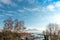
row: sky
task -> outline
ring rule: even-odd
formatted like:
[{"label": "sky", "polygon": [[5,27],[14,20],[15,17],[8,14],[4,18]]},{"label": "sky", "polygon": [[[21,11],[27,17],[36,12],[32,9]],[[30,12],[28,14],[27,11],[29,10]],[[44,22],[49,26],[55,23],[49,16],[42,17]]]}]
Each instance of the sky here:
[{"label": "sky", "polygon": [[4,22],[3,21],[8,18],[10,17],[14,20],[15,19],[23,20],[25,23],[25,27],[28,29],[32,29],[45,30],[47,25],[50,23],[55,23],[60,24],[60,0],[0,0],[0,28],[3,28],[4,24]]}]

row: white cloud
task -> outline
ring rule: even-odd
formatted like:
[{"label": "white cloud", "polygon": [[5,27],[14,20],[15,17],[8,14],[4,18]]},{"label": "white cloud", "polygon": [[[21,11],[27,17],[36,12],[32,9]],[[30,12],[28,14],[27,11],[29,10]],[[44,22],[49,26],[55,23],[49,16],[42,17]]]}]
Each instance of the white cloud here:
[{"label": "white cloud", "polygon": [[7,11],[7,13],[12,13],[10,14],[14,13],[14,14],[18,12],[14,11]]},{"label": "white cloud", "polygon": [[7,16],[13,16],[13,14],[7,13],[8,14],[4,14]]},{"label": "white cloud", "polygon": [[28,27],[27,30],[30,31],[36,31],[34,32],[38,31],[42,32],[42,31],[46,30],[46,27],[37,27],[39,28],[33,27]]},{"label": "white cloud", "polygon": [[40,11],[40,7],[35,7],[37,8],[24,8],[25,10],[33,12],[38,11]]},{"label": "white cloud", "polygon": [[51,0],[46,0],[49,1],[53,1]]},{"label": "white cloud", "polygon": [[8,5],[15,6],[13,7],[17,6],[16,3],[12,2],[12,0],[0,0],[0,2]]},{"label": "white cloud", "polygon": [[25,8],[24,6],[24,9],[29,11],[30,9],[29,8]]},{"label": "white cloud", "polygon": [[60,1],[59,1],[55,3],[56,8],[57,7],[60,7]]},{"label": "white cloud", "polygon": [[34,11],[39,11],[41,9],[39,8],[34,8],[30,10]]},{"label": "white cloud", "polygon": [[4,3],[5,4],[10,4],[11,2],[11,0],[0,0],[0,2]]},{"label": "white cloud", "polygon": [[31,4],[35,2],[35,0],[29,0],[27,1]]},{"label": "white cloud", "polygon": [[47,10],[52,11],[56,10],[55,9],[55,6],[53,5],[48,5],[47,8]]},{"label": "white cloud", "polygon": [[60,1],[56,2],[54,2],[54,3],[47,6],[46,9],[50,11],[60,10]]},{"label": "white cloud", "polygon": [[38,29],[38,30],[42,32],[42,31],[46,30],[46,27],[41,27],[36,29]]},{"label": "white cloud", "polygon": [[18,12],[25,12],[25,10],[18,10]]},{"label": "white cloud", "polygon": [[[45,23],[55,23],[60,25],[60,13],[55,13],[57,14],[53,13],[55,14],[51,13],[51,15],[44,16],[42,19],[42,21],[45,21],[43,20],[48,21]],[[44,23],[45,22],[43,22],[43,23]]]},{"label": "white cloud", "polygon": [[[38,12],[43,11],[41,12],[46,12],[51,11],[49,12],[54,12],[60,9],[59,6],[60,8],[60,1],[56,2],[53,3],[48,5],[49,6],[39,6],[35,8],[24,8],[25,10],[33,12]],[[52,1],[53,0],[49,0],[48,1]],[[45,1],[46,3],[47,0]],[[44,3],[42,4],[44,5]],[[30,0],[30,1],[31,1],[32,0]]]}]

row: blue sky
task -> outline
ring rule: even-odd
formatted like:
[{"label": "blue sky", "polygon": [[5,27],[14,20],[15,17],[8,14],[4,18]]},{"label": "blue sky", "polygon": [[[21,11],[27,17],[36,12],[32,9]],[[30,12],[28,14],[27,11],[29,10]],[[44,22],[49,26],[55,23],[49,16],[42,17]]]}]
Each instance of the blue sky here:
[{"label": "blue sky", "polygon": [[25,21],[25,25],[29,30],[29,28],[33,29],[31,28],[41,30],[45,30],[46,26],[50,23],[55,23],[60,24],[60,1],[58,0],[0,0],[0,28],[3,28],[4,23],[3,25],[3,20],[8,19],[6,18],[10,17],[14,20],[15,19],[24,20]]}]

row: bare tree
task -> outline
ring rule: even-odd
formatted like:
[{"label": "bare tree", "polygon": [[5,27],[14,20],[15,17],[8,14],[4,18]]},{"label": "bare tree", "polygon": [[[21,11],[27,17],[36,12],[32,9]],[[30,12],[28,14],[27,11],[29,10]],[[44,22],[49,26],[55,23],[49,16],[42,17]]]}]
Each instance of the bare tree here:
[{"label": "bare tree", "polygon": [[19,21],[17,18],[14,22],[14,25],[11,17],[8,18],[8,19],[4,20],[4,31],[10,31],[14,29],[14,31],[19,32],[17,31],[24,30],[25,29],[24,22],[25,21]]},{"label": "bare tree", "polygon": [[20,23],[19,27],[21,27],[19,28],[24,30],[25,29],[24,22],[25,21],[21,21],[18,23]]},{"label": "bare tree", "polygon": [[[46,29],[47,31],[46,32],[48,32],[46,33],[47,36],[47,33],[48,33],[49,36],[50,37],[50,40],[53,40],[51,39],[52,36],[54,37],[55,36],[58,35],[58,27],[60,26],[58,24],[50,23],[47,27],[47,29]],[[53,35],[55,35],[53,36]],[[54,39],[55,39],[55,38]],[[57,39],[57,38],[56,39]]]},{"label": "bare tree", "polygon": [[48,25],[47,28],[47,29],[50,34],[51,36],[51,34],[56,35],[57,35],[58,31],[59,24],[58,26],[58,24],[54,24],[52,23]]},{"label": "bare tree", "polygon": [[7,18],[9,19],[4,20],[4,32],[5,30],[8,31],[9,30],[10,32],[13,28],[13,22],[11,17]]},{"label": "bare tree", "polygon": [[24,25],[24,21],[19,21],[17,18],[14,23],[14,31],[18,31],[23,30],[25,29]]},{"label": "bare tree", "polygon": [[19,22],[17,18],[14,22],[14,31],[18,31],[19,27],[18,26]]}]

